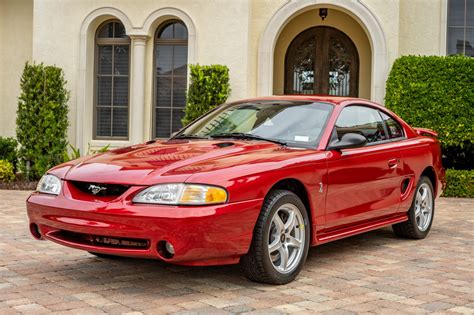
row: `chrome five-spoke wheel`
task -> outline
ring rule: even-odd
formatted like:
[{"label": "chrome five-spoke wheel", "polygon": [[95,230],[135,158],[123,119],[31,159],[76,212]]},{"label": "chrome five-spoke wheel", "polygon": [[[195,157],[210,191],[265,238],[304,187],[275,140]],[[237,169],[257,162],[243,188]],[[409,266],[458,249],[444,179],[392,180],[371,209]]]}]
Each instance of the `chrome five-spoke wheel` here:
[{"label": "chrome five-spoke wheel", "polygon": [[427,183],[422,183],[418,188],[415,199],[415,218],[417,226],[420,231],[426,231],[429,226],[431,222],[433,210],[433,198],[431,190]]},{"label": "chrome five-spoke wheel", "polygon": [[298,265],[301,259],[303,252],[303,246],[305,241],[304,224],[304,220],[300,211],[294,204],[286,203],[279,207],[275,213],[274,213],[269,231],[269,236],[268,253],[273,266],[279,273],[288,273],[293,271]]},{"label": "chrome five-spoke wheel", "polygon": [[272,190],[265,199],[264,203],[254,229],[254,233],[251,246],[248,253],[241,258],[241,265],[247,277],[254,281],[272,284],[283,284],[288,283],[295,279],[302,268],[308,253],[310,238],[310,229],[308,213],[301,199],[294,192],[286,190]]},{"label": "chrome five-spoke wheel", "polygon": [[426,176],[421,176],[416,188],[411,206],[407,213],[407,220],[403,222],[395,224],[392,227],[396,235],[414,239],[422,239],[427,236],[431,228],[434,216],[435,202],[434,183]]}]

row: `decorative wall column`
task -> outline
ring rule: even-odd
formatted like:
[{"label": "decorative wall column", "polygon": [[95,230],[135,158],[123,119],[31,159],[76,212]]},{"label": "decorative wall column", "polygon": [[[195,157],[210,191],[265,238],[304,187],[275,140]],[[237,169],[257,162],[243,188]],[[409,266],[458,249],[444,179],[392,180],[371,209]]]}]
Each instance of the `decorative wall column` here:
[{"label": "decorative wall column", "polygon": [[130,140],[131,144],[137,144],[145,141],[144,125],[145,91],[145,57],[146,43],[149,37],[145,35],[130,35],[131,41],[131,61],[130,94],[131,97],[130,102]]}]

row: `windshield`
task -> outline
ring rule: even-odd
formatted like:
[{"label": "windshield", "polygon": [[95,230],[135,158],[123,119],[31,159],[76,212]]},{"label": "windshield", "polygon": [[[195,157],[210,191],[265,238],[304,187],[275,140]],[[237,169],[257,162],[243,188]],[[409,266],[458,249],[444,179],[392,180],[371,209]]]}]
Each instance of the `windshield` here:
[{"label": "windshield", "polygon": [[179,133],[176,137],[182,137],[209,138],[222,136],[237,137],[244,135],[253,135],[256,140],[271,140],[293,146],[311,148],[315,148],[319,142],[333,108],[331,104],[318,102],[302,101],[272,101],[249,102],[225,104],[197,120]]}]

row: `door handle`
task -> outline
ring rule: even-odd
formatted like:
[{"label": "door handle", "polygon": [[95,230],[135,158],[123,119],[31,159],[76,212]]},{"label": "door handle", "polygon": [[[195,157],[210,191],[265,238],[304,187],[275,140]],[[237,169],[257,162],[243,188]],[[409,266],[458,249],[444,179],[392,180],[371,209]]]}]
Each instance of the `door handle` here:
[{"label": "door handle", "polygon": [[399,159],[398,158],[395,158],[388,160],[388,167],[391,168],[396,168],[399,162]]}]

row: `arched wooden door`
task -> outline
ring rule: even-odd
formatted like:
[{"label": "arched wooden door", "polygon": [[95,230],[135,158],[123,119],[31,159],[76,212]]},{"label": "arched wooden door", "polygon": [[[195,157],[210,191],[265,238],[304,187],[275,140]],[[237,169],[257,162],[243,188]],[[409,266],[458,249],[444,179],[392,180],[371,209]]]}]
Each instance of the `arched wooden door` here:
[{"label": "arched wooden door", "polygon": [[358,97],[359,64],[359,58],[357,48],[349,37],[344,33],[332,27],[320,26],[316,26],[308,29],[297,35],[288,48],[286,53],[285,62],[285,94],[319,94]]}]

